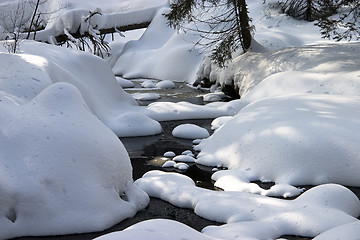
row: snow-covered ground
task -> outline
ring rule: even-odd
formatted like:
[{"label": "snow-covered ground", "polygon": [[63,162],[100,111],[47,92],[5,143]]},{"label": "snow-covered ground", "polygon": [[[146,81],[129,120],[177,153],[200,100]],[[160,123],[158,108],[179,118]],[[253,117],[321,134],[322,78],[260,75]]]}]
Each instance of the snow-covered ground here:
[{"label": "snow-covered ground", "polygon": [[[292,20],[257,1],[249,1],[250,13],[257,30],[254,38],[269,50],[238,56],[224,71],[202,61],[202,55],[187,51],[193,45],[167,26],[161,14],[168,9],[160,8],[153,22],[139,40],[133,40],[121,45],[107,62],[90,54],[30,41],[22,41],[19,54],[10,54],[0,45],[0,239],[26,235],[62,234],[101,230],[133,215],[148,204],[148,196],[161,198],[177,206],[194,209],[195,213],[205,218],[224,223],[221,227],[208,226],[200,233],[182,224],[167,220],[151,220],[137,224],[121,232],[105,235],[100,239],[134,239],[146,233],[157,239],[168,239],[169,234],[180,239],[269,239],[288,234],[329,239],[338,235],[343,239],[357,239],[359,234],[360,201],[354,194],[342,185],[359,187],[360,131],[360,43],[324,43],[316,27],[309,23]],[[216,185],[225,191],[217,192],[196,187],[191,179],[179,174],[154,171],[133,183],[130,161],[125,149],[116,136],[154,135],[162,131],[158,121],[182,119],[212,118],[228,115],[214,121],[215,133],[194,148],[200,152],[196,160],[190,156],[177,156],[168,164],[186,170],[185,162],[190,160],[205,165],[228,168],[212,175]],[[186,103],[157,102],[145,107],[138,105],[132,96],[126,93],[119,85],[125,81],[115,77],[114,73],[128,78],[149,78],[193,82],[200,65],[198,76],[205,76],[218,85],[232,81],[239,87],[242,99],[225,103],[215,102],[202,106]],[[112,1],[97,5],[97,1],[83,1],[77,0],[69,9],[101,7],[107,13],[141,9],[168,3],[164,1],[122,1],[119,5]],[[197,138],[204,131],[185,124],[184,130],[174,129],[174,136]],[[281,200],[270,196],[295,197],[303,191],[298,184],[320,185],[307,191],[294,200]],[[276,182],[272,189],[266,190],[251,182],[256,180]],[[170,87],[169,81],[159,85],[154,87]],[[148,94],[134,97],[152,97]]]}]

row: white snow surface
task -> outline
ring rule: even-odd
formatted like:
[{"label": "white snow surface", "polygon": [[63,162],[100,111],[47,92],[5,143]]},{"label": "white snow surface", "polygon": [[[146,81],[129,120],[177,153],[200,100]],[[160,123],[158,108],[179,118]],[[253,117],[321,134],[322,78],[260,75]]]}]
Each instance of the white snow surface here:
[{"label": "white snow surface", "polygon": [[159,10],[150,25],[139,40],[129,42],[124,46],[123,50],[113,68],[114,74],[128,78],[144,78],[179,81],[191,83],[195,81],[197,69],[203,55],[196,51],[190,52],[193,47],[192,36],[184,33],[180,33],[176,30],[168,27],[166,20],[163,14],[168,12],[170,8],[166,7]]},{"label": "white snow surface", "polygon": [[156,82],[156,87],[162,89],[174,89],[176,87],[174,82],[169,80],[163,80],[161,81],[157,83]]},{"label": "white snow surface", "polygon": [[[102,123],[88,108],[78,89],[71,84],[62,82],[50,85],[28,102],[20,104],[13,102],[10,95],[0,94],[0,143],[0,203],[0,239],[22,236],[31,236],[78,233],[103,230],[126,218],[134,216],[137,211],[145,207],[149,200],[146,194],[139,190],[132,182],[132,169],[129,157],[124,147],[115,134]],[[128,200],[123,200],[120,195],[126,195]],[[38,82],[34,77],[31,81]]]},{"label": "white snow surface", "polygon": [[[356,218],[360,213],[360,201],[351,191],[344,187],[336,184],[325,184],[310,189],[294,200],[285,200],[234,191],[213,191],[196,187],[193,181],[186,176],[176,173],[168,173],[160,171],[150,171],[134,183],[148,193],[150,196],[160,198],[177,206],[194,209],[196,214],[207,219],[219,222],[228,223],[222,226],[208,226],[201,232],[206,236],[222,239],[262,239],[277,238],[283,235],[293,235],[313,237],[330,229],[340,225],[358,222]],[[195,235],[190,239],[196,239]]]},{"label": "white snow surface", "polygon": [[[87,53],[82,52],[55,46],[31,41],[23,41],[21,47],[23,53],[16,55],[0,52],[0,60],[3,67],[0,72],[0,91],[15,103],[20,104],[26,103],[39,94],[43,89],[52,84],[58,82],[66,82],[72,84],[78,88],[91,112],[95,115],[116,134],[119,136],[133,136],[154,135],[161,132],[161,127],[159,123],[143,114],[143,108],[138,106],[137,102],[127,93],[120,86],[106,61]],[[130,116],[130,112],[137,112],[136,119]],[[142,97],[150,98],[148,95]],[[155,99],[152,95],[150,99]]]},{"label": "white snow surface", "polygon": [[213,135],[198,146],[201,150],[198,156],[197,163],[213,166],[221,164],[232,169],[238,169],[250,172],[260,180],[267,180],[294,185],[314,185],[332,182],[352,186],[360,186],[360,178],[357,173],[360,169],[358,145],[360,144],[360,137],[358,133],[360,129],[360,97],[350,97],[334,95],[306,94],[291,94],[257,101],[242,109],[235,117],[220,128]]},{"label": "white snow surface", "polygon": [[115,232],[105,235],[96,238],[96,240],[116,240],[121,239],[128,240],[143,239],[146,235],[146,239],[169,240],[167,239],[178,240],[188,239],[207,240],[215,240],[215,238],[210,237],[203,234],[191,228],[186,225],[179,222],[173,220],[159,219],[155,219],[151,220],[147,220],[133,225],[123,231]]},{"label": "white snow surface", "polygon": [[117,82],[119,83],[122,88],[132,88],[134,87],[134,83],[133,83],[129,80],[124,79],[120,77],[116,77]]},{"label": "white snow surface", "polygon": [[175,137],[189,139],[197,139],[206,138],[210,136],[209,132],[204,128],[201,127],[194,124],[181,124],[173,129],[172,134]]},{"label": "white snow surface", "polygon": [[[217,171],[212,178],[224,192],[218,192],[197,188],[192,180],[182,175],[156,171],[148,173],[135,184],[149,194],[181,207],[191,208],[202,217],[226,223],[221,227],[210,226],[199,233],[179,223],[167,220],[152,220],[137,224],[121,232],[103,236],[103,240],[119,237],[135,239],[150,234],[158,239],[168,239],[170,230],[171,238],[210,239],[274,239],[286,234],[314,237],[318,239],[355,239],[359,234],[359,199],[347,189],[337,184],[360,186],[359,171],[359,144],[360,42],[329,44],[320,38],[319,29],[311,23],[294,20],[256,1],[248,1],[250,14],[256,27],[255,40],[266,48],[257,46],[252,52],[234,58],[224,71],[208,63],[198,51],[188,52],[192,47],[191,41],[198,38],[168,28],[162,14],[168,11],[166,0],[86,1],[77,0],[58,13],[60,17],[51,18],[49,28],[37,36],[49,41],[53,32],[93,26],[82,23],[83,17],[96,8],[101,8],[104,16],[91,23],[114,27],[112,20],[118,20],[124,17],[132,23],[156,17],[140,39],[121,44],[112,53],[109,63],[88,54],[28,41],[21,42],[21,54],[16,55],[0,53],[0,105],[1,109],[0,140],[0,203],[0,239],[25,235],[60,234],[102,230],[146,207],[149,198],[132,183],[130,162],[125,150],[114,134],[155,134],[162,131],[157,121],[184,119],[211,118],[227,115],[237,115],[214,121],[215,133],[195,148],[200,151],[197,163],[219,167],[229,167],[228,171]],[[227,103],[212,103],[202,106],[186,103],[154,103],[146,107],[139,107],[131,96],[123,91],[110,68],[119,76],[127,78],[144,78],[192,82],[198,77],[207,77],[218,86],[235,82],[242,99]],[[307,191],[295,200],[274,199],[268,196],[296,197],[302,190],[291,185],[337,183],[321,185]],[[276,182],[271,189],[265,191],[250,181]],[[62,1],[48,1],[52,9],[56,9]],[[128,200],[122,200],[124,192]],[[175,167],[176,162],[167,161]]]}]

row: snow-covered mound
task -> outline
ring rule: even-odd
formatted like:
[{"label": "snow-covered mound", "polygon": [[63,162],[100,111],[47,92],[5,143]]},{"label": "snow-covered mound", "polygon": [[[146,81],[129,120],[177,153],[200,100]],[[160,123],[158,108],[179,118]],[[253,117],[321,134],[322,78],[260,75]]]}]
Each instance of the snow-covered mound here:
[{"label": "snow-covered mound", "polygon": [[[134,186],[132,180],[132,169],[129,157],[124,147],[115,134],[108,129],[97,117],[92,114],[77,88],[68,83],[56,83],[47,87],[29,102],[22,104],[15,103],[6,93],[0,92],[0,143],[0,239],[9,238],[20,236],[64,234],[103,230],[126,218],[131,217],[140,209],[144,208],[148,202],[147,195]],[[38,78],[32,77],[34,82],[40,82]],[[45,60],[42,58],[32,58],[32,60]]]},{"label": "snow-covered mound", "polygon": [[[228,223],[221,226],[209,226],[202,230],[203,235],[220,239],[275,239],[285,235],[294,235],[312,237],[343,224],[355,223],[360,213],[360,203],[355,194],[345,187],[335,184],[326,184],[315,187],[307,191],[295,200],[286,200],[233,191],[214,191],[197,187],[189,177],[175,173],[167,173],[159,171],[150,171],[134,183],[147,192],[150,196],[160,198],[177,206],[194,209],[196,214],[207,219],[219,222]],[[158,226],[152,226],[155,233],[161,234],[161,225],[166,223],[157,222]],[[115,234],[126,237],[126,230]],[[198,239],[196,231],[190,239]]]},{"label": "snow-covered mound", "polygon": [[159,10],[150,25],[139,40],[129,42],[124,46],[123,50],[113,68],[114,74],[129,78],[144,78],[181,81],[191,83],[195,81],[197,69],[203,54],[189,51],[193,48],[193,42],[188,38],[192,37],[183,33],[179,33],[174,29],[168,27],[166,20],[163,14],[168,12],[169,8],[164,8]]},{"label": "snow-covered mound", "polygon": [[172,131],[172,135],[175,137],[189,139],[197,139],[206,138],[210,136],[209,132],[204,128],[201,127],[194,124],[181,124],[173,129]]},{"label": "snow-covered mound", "polygon": [[[305,93],[325,93],[345,95],[359,95],[360,82],[359,80],[360,42],[354,42],[352,43],[340,43],[312,45],[293,48],[287,48],[275,51],[263,52],[249,52],[236,58],[229,64],[227,68],[221,69],[213,65],[207,61],[202,62],[198,74],[199,79],[207,78],[214,84],[218,86],[233,85],[237,90],[243,101],[250,102],[263,98],[294,92]],[[258,85],[258,89],[252,89]]]},{"label": "snow-covered mound", "polygon": [[167,239],[178,240],[188,239],[205,240],[216,240],[197,231],[186,225],[176,221],[163,219],[154,219],[145,221],[135,224],[128,228],[122,231],[112,233],[96,238],[96,240],[116,240],[121,239],[125,240],[142,239],[146,236],[146,239],[169,240]]},{"label": "snow-covered mound", "polygon": [[307,184],[314,185],[332,182],[352,186],[360,186],[360,177],[358,173],[360,171],[359,152],[360,137],[358,133],[360,129],[360,97],[349,97],[334,95],[321,95],[313,94],[297,95],[292,94],[261,100],[253,103],[244,108],[231,120],[226,123],[209,138],[200,143],[198,147],[202,150],[198,156],[197,163],[214,166],[221,165],[234,169],[243,170],[254,176],[259,180],[268,180],[295,185],[302,185]]},{"label": "snow-covered mound", "polygon": [[22,54],[14,55],[0,52],[0,63],[4,66],[0,71],[0,79],[1,83],[0,90],[9,95],[11,99],[19,104],[25,103],[29,101],[38,94],[46,87],[55,82],[65,82],[70,83],[78,88],[90,110],[114,132],[119,136],[124,136],[129,134],[123,131],[125,125],[132,125],[137,134],[157,134],[161,132],[158,124],[152,124],[153,120],[148,119],[149,124],[143,124],[147,118],[143,115],[141,124],[137,124],[129,118],[118,117],[127,112],[132,111],[139,106],[134,99],[120,87],[116,79],[107,62],[100,58],[87,53],[31,41],[24,41],[21,45]]}]

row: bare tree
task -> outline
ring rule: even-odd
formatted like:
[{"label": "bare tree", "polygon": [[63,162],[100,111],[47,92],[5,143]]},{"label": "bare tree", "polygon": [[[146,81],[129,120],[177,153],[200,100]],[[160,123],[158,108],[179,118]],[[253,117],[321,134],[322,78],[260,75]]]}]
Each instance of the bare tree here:
[{"label": "bare tree", "polygon": [[1,12],[1,17],[2,25],[5,37],[4,47],[10,52],[15,53],[19,50],[19,46],[22,39],[21,35],[26,29],[27,24],[30,18],[29,12],[27,10],[27,1],[19,1],[15,4],[9,5],[4,7]]}]

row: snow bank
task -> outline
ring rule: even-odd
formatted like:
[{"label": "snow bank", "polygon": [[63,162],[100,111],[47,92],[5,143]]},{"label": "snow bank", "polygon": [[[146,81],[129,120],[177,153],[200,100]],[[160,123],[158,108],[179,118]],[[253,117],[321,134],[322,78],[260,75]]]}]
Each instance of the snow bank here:
[{"label": "snow bank", "polygon": [[[360,203],[358,198],[348,189],[339,185],[333,184],[326,184],[315,187],[307,191],[295,200],[285,200],[257,195],[248,193],[213,191],[196,187],[193,181],[188,177],[175,173],[167,173],[159,171],[152,171],[147,173],[140,179],[134,183],[147,192],[150,196],[160,198],[173,204],[180,207],[193,208],[196,214],[207,219],[220,222],[228,223],[222,226],[210,226],[205,228],[202,232],[207,236],[223,239],[244,239],[251,238],[260,239],[277,238],[283,235],[293,235],[313,237],[328,230],[343,224],[353,223],[357,221],[356,217],[360,215]],[[197,238],[194,232],[194,238]]]},{"label": "snow bank", "polygon": [[145,221],[135,224],[128,228],[122,231],[112,233],[98,237],[96,240],[114,240],[121,239],[128,240],[139,239],[143,239],[146,235],[146,239],[169,240],[167,239],[178,240],[188,239],[207,240],[215,240],[214,238],[205,235],[191,228],[184,224],[180,223],[176,221],[163,219],[154,219]]},{"label": "snow bank", "polygon": [[[359,95],[360,82],[359,79],[360,43],[355,42],[353,43],[341,43],[321,45],[313,45],[294,48],[288,48],[280,50],[262,53],[249,52],[236,58],[224,69],[220,69],[206,61],[203,62],[199,69],[198,75],[198,79],[208,78],[213,84],[218,86],[231,85],[235,86],[243,100],[248,103],[259,99],[293,92],[304,93],[325,93],[345,95]],[[257,85],[261,85],[256,90],[254,89]]]},{"label": "snow bank", "polygon": [[189,36],[184,33],[179,33],[174,29],[168,27],[166,20],[163,14],[168,12],[169,8],[164,8],[159,10],[150,25],[138,41],[129,41],[124,47],[122,52],[113,68],[114,74],[128,78],[145,78],[167,80],[171,80],[191,83],[195,81],[196,72],[202,56],[200,53],[189,51],[193,48],[193,44],[190,40],[191,36]]},{"label": "snow bank", "polygon": [[[131,136],[139,136],[134,133],[141,135],[151,133],[151,135],[156,134],[161,132],[159,125],[144,115],[140,117],[140,112],[138,116],[141,121],[135,121],[128,117],[121,116],[122,114],[133,111],[141,112],[136,102],[129,94],[124,91],[118,83],[107,62],[97,57],[87,53],[31,41],[23,41],[21,47],[23,54],[15,55],[0,53],[0,60],[2,65],[8,67],[0,69],[0,78],[1,82],[0,91],[6,92],[15,103],[22,104],[28,102],[46,87],[55,82],[65,82],[70,83],[78,88],[90,110],[114,132],[120,137],[124,132],[124,126],[131,125],[134,130]],[[149,126],[149,130],[144,128]],[[129,136],[128,131],[125,136]],[[24,79],[30,79],[25,82]]]},{"label": "snow bank", "polygon": [[[67,83],[57,83],[49,86],[27,103],[17,104],[8,100],[8,93],[0,92],[0,143],[0,203],[0,238],[9,238],[21,236],[30,236],[78,233],[103,230],[126,218],[134,216],[137,211],[145,207],[148,202],[148,196],[132,184],[132,169],[129,157],[124,147],[115,134],[108,129],[98,118],[91,113],[77,88]],[[11,55],[10,60],[19,56]]]},{"label": "snow bank", "polygon": [[358,133],[360,129],[360,114],[358,110],[360,106],[360,98],[331,95],[306,94],[308,95],[287,95],[261,100],[249,105],[241,110],[235,117],[220,128],[213,135],[198,146],[202,150],[198,156],[197,163],[214,166],[221,165],[231,168],[246,171],[256,176],[258,180],[267,180],[294,185],[314,185],[332,182],[352,186],[360,186],[360,178],[358,174],[360,170],[358,147],[360,143],[360,138]]}]

